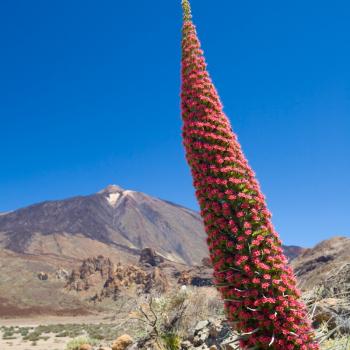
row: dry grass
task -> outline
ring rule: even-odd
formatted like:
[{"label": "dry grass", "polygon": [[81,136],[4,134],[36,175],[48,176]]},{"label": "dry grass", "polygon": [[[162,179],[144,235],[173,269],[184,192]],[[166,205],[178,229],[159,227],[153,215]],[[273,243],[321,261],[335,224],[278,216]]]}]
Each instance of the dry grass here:
[{"label": "dry grass", "polygon": [[[28,345],[24,349],[50,349],[41,344],[49,344],[50,339],[66,340],[66,345],[70,339],[83,336],[88,337],[104,344],[109,344],[123,333],[128,333],[135,339],[145,343],[152,341],[158,343],[158,349],[177,350],[181,341],[191,335],[197,323],[204,320],[223,320],[225,317],[222,303],[215,288],[209,287],[198,288],[192,287],[183,287],[163,295],[146,295],[136,298],[132,295],[120,297],[114,305],[114,316],[100,323],[92,324],[83,324],[81,320],[74,324],[49,325],[32,327],[0,327],[0,331],[3,344],[14,342],[17,348],[22,349],[19,344],[19,338]],[[317,337],[321,345],[321,350],[350,350],[350,336],[341,329],[341,324],[335,328],[331,326],[329,322],[324,322],[317,328]],[[304,296],[312,319],[315,314],[316,307],[319,300],[319,293],[314,292]],[[8,345],[4,349],[16,348]],[[63,347],[57,347],[57,350],[63,350]]]}]

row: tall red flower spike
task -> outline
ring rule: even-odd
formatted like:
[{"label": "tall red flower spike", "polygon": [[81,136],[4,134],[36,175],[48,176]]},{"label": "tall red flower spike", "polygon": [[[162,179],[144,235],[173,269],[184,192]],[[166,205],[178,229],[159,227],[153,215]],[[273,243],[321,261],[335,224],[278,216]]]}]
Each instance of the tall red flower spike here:
[{"label": "tall red flower spike", "polygon": [[300,295],[292,269],[288,265],[281,247],[281,242],[270,220],[271,216],[268,210],[254,173],[246,160],[228,119],[224,113],[219,97],[206,69],[205,61],[192,19],[189,0],[182,0],[184,15],[182,51],[182,101],[183,135],[186,157],[191,169],[197,196],[208,237],[207,241],[214,270],[215,283],[224,300],[227,316],[233,327],[241,333],[241,348],[246,349],[310,350],[319,348],[307,317],[305,307],[299,300]]}]

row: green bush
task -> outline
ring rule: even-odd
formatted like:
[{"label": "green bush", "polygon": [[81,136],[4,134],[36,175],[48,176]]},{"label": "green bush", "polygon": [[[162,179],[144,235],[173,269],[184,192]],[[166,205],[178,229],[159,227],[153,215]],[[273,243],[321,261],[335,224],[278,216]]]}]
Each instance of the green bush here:
[{"label": "green bush", "polygon": [[66,346],[66,350],[79,350],[80,346],[84,344],[88,344],[92,346],[93,346],[97,345],[98,341],[95,339],[87,337],[77,337],[68,342],[68,343]]},{"label": "green bush", "polygon": [[168,350],[179,350],[180,348],[181,338],[176,334],[172,333],[162,334],[162,340],[164,344],[165,349]]}]

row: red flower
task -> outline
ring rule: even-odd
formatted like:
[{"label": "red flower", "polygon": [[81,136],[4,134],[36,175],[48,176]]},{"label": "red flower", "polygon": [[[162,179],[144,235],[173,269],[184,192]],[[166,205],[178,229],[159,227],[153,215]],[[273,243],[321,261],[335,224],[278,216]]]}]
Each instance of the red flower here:
[{"label": "red flower", "polygon": [[187,160],[191,168],[194,186],[208,237],[208,244],[217,287],[223,298],[228,319],[234,324],[238,331],[249,334],[242,338],[240,347],[279,350],[300,350],[319,349],[306,316],[305,306],[297,301],[300,295],[293,272],[287,265],[287,260],[283,254],[280,240],[271,222],[271,214],[268,210],[258,182],[243,153],[240,145],[223,110],[219,97],[206,69],[206,65],[191,15],[189,0],[182,0],[184,12],[182,51],[182,97],[183,138]]}]

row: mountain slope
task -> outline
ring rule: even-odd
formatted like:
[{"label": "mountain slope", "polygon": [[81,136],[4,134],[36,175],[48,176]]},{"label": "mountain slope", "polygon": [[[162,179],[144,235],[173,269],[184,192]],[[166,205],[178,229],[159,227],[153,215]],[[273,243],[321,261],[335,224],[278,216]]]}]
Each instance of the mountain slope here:
[{"label": "mountain slope", "polygon": [[[138,259],[139,251],[146,247],[151,247],[170,260],[191,265],[200,263],[202,259],[208,255],[207,246],[205,242],[205,234],[200,216],[195,212],[181,206],[149,196],[140,192],[125,190],[112,184],[98,193],[86,196],[78,196],[64,200],[50,201],[41,203],[0,215],[0,247],[19,253],[56,256],[83,259],[94,255],[98,252],[116,259],[128,261]],[[285,246],[285,253],[292,260],[303,252],[303,248],[292,246]]]},{"label": "mountain slope", "polygon": [[291,261],[301,255],[306,249],[298,246],[289,246],[283,245],[283,249],[286,256],[288,257],[289,261]]},{"label": "mountain slope", "polygon": [[[57,272],[63,270],[70,271],[80,265],[83,260],[102,255],[116,263],[122,262],[121,266],[138,265],[142,248],[151,247],[166,259],[160,270],[168,276],[173,276],[175,271],[185,271],[182,278],[203,281],[202,267],[191,268],[187,265],[201,265],[202,259],[208,256],[206,237],[200,216],[195,212],[178,205],[149,196],[139,192],[124,190],[117,186],[109,186],[98,193],[86,196],[79,196],[63,200],[44,202],[0,215],[0,315],[23,315],[60,312],[65,314],[89,312],[91,305],[78,293],[66,293],[64,281],[56,278]],[[301,247],[287,246],[284,250],[291,260],[303,251]],[[208,267],[203,280],[210,280],[212,270]],[[48,276],[46,280],[38,279],[39,274]]]},{"label": "mountain slope", "polygon": [[311,249],[308,249],[294,260],[292,264],[298,277],[301,287],[306,290],[311,288],[314,286],[321,284],[338,273],[346,266],[350,266],[350,238],[344,237],[334,237],[332,238],[321,242]]},{"label": "mountain slope", "polygon": [[152,197],[140,192],[128,191],[113,185],[96,194],[76,197],[64,200],[44,202],[5,214],[0,216],[0,247],[19,253],[64,255],[70,257],[85,257],[93,255],[100,249],[103,254],[108,255],[109,251],[120,254],[121,259],[132,259],[142,248],[151,247],[170,260],[190,264],[198,264],[207,254],[204,231],[200,216],[195,212],[177,205]]}]

